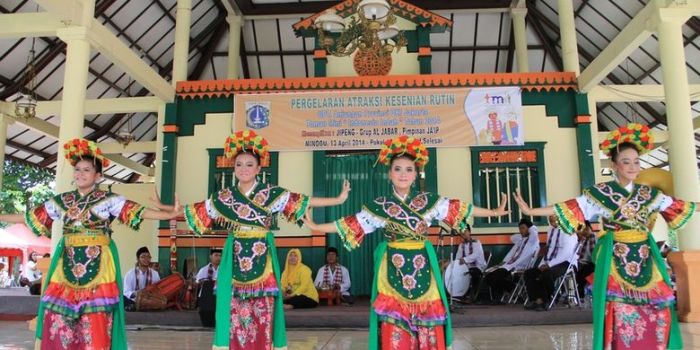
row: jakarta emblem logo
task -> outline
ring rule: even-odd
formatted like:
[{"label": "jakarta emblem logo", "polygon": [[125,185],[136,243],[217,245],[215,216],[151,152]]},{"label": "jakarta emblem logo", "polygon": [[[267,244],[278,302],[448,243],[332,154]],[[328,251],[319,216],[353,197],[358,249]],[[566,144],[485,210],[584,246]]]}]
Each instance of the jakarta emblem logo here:
[{"label": "jakarta emblem logo", "polygon": [[270,120],[270,102],[246,102],[246,127],[253,129],[261,129],[269,126]]}]

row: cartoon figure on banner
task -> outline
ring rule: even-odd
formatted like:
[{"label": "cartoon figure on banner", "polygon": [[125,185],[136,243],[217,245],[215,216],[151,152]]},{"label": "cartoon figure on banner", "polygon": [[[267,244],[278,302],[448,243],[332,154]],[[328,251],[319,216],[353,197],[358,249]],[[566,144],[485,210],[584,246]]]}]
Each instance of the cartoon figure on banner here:
[{"label": "cartoon figure on banner", "polygon": [[519,131],[519,126],[517,118],[517,114],[513,111],[509,111],[507,114],[508,116],[507,120],[504,124],[505,134],[504,132],[503,144],[516,144],[518,139]]},{"label": "cartoon figure on banner", "polygon": [[246,127],[253,129],[261,129],[269,126],[270,118],[270,102],[253,102],[251,103],[246,103]]},{"label": "cartoon figure on banner", "polygon": [[495,145],[500,145],[502,141],[503,133],[503,124],[498,117],[498,113],[495,111],[490,111],[488,115],[487,128],[486,126],[487,135],[489,135],[490,142]]},{"label": "cartoon figure on banner", "polygon": [[471,90],[467,95],[464,102],[464,112],[478,138],[478,145],[521,145],[523,141],[523,126],[520,90],[516,87],[504,87],[502,88],[481,88]]}]

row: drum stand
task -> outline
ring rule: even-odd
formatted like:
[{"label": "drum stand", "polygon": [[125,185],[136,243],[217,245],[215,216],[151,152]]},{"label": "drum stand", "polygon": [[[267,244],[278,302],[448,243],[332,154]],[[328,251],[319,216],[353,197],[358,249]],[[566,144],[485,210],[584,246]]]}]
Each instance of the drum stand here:
[{"label": "drum stand", "polygon": [[450,263],[449,267],[453,269],[453,271],[450,275],[450,279],[448,282],[448,291],[450,292],[449,307],[450,311],[454,310],[454,301],[455,297],[452,295],[454,275],[454,266],[453,264],[456,253],[454,250],[453,242],[454,238],[454,236],[451,231],[450,234]]}]

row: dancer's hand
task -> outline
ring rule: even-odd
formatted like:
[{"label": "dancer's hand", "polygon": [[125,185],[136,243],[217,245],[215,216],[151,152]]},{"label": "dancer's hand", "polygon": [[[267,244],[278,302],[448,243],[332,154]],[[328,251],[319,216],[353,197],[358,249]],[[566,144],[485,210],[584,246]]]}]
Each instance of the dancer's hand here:
[{"label": "dancer's hand", "polygon": [[314,221],[312,217],[311,211],[310,207],[309,209],[307,209],[304,216],[302,220],[306,226],[310,228],[313,231],[318,231],[318,226]]},{"label": "dancer's hand", "polygon": [[522,197],[521,193],[519,188],[518,187],[514,193],[513,191],[513,195],[516,202],[519,208],[521,213],[525,215],[531,215],[531,211],[532,209],[525,201]]},{"label": "dancer's hand", "polygon": [[149,198],[156,208],[163,211],[171,211],[175,209],[176,208],[172,205],[167,205],[163,203],[162,202],[160,197],[156,188],[154,187],[153,191],[153,195]]},{"label": "dancer's hand", "polygon": [[340,193],[336,198],[338,199],[339,203],[340,204],[344,203],[347,200],[349,193],[351,190],[350,182],[346,179],[344,179],[342,189]]},{"label": "dancer's hand", "polygon": [[498,208],[493,210],[493,211],[495,215],[493,216],[502,216],[507,215],[511,212],[510,211],[505,209],[507,202],[507,194],[505,193],[501,193],[500,203],[499,204]]}]

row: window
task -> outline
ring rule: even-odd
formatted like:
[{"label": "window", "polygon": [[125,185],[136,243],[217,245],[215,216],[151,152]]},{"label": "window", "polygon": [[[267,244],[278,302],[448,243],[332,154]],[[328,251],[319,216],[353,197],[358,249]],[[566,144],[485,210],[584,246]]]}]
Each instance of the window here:
[{"label": "window", "polygon": [[[471,147],[473,202],[476,206],[488,208],[495,208],[500,200],[500,193],[507,193],[507,208],[511,211],[509,215],[501,217],[475,218],[475,227],[516,226],[521,217],[520,211],[512,196],[513,192],[519,188],[525,201],[535,207],[541,207],[546,205],[546,191],[543,154],[544,142],[531,142],[521,146],[499,146],[495,147],[485,146]],[[546,218],[540,217],[529,217],[536,224],[546,224]]]}]

